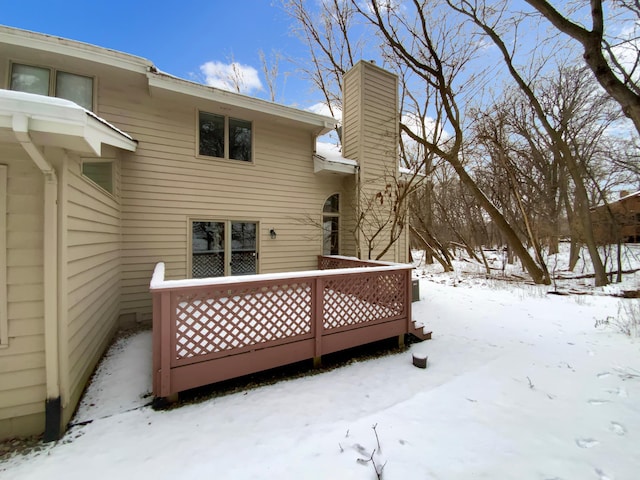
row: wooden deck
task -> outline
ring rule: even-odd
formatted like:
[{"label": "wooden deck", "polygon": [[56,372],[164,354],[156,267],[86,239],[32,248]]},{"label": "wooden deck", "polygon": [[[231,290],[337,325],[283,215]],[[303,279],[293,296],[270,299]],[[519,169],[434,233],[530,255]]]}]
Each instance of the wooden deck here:
[{"label": "wooden deck", "polygon": [[156,266],[150,288],[153,296],[153,392],[156,397],[167,397],[188,389],[308,359],[320,359],[322,355],[383,339],[411,333],[422,339],[431,338],[411,319],[411,266],[376,262],[333,256],[319,256],[319,270],[281,274],[210,278],[193,280],[164,280],[164,266],[161,262]]}]

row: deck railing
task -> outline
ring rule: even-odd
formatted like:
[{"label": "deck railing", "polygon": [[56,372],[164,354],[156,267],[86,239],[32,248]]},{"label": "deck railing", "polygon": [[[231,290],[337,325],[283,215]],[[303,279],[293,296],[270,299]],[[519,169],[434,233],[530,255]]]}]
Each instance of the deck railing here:
[{"label": "deck railing", "polygon": [[155,397],[167,397],[184,390],[311,358],[319,359],[323,355],[370,342],[411,332],[411,266],[364,261],[345,257],[319,256],[319,271],[181,280],[164,280],[164,263],[156,264],[150,288],[153,298],[153,389]]}]

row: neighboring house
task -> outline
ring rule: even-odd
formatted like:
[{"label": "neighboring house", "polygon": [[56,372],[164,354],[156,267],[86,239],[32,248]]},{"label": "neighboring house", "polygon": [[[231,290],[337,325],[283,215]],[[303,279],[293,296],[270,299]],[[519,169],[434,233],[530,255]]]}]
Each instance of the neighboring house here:
[{"label": "neighboring house", "polygon": [[[389,176],[397,176],[397,77],[370,63],[360,62],[345,77],[344,156],[317,146],[317,138],[337,127],[332,118],[189,82],[160,72],[149,60],[82,43],[0,26],[0,438],[44,432],[47,439],[58,438],[69,420],[96,365],[121,321],[147,321],[152,317],[149,284],[155,262],[164,261],[168,279],[316,269],[318,254],[354,255],[368,251],[364,204],[390,185]],[[405,231],[382,259],[402,262],[408,260],[408,238]]]},{"label": "neighboring house", "polygon": [[602,244],[615,243],[619,241],[626,243],[635,243],[640,242],[640,191],[634,193],[622,192],[618,200],[592,209],[592,215],[594,227],[594,232],[598,243]]}]

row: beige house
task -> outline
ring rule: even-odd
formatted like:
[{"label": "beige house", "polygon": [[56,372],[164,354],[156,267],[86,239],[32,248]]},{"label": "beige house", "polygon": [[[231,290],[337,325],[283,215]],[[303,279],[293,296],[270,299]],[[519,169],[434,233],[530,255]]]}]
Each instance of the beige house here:
[{"label": "beige house", "polygon": [[151,314],[149,283],[155,263],[163,260],[169,279],[316,269],[317,254],[375,255],[390,243],[383,260],[405,262],[409,257],[406,231],[389,243],[392,228],[380,212],[391,209],[390,179],[397,179],[397,82],[394,75],[363,61],[345,76],[344,156],[317,143],[318,137],[336,128],[337,122],[331,118],[190,82],[162,73],[146,59],[65,39],[0,26],[0,438],[44,432],[47,439],[57,439],[69,421],[95,365],[122,321],[147,322]]}]

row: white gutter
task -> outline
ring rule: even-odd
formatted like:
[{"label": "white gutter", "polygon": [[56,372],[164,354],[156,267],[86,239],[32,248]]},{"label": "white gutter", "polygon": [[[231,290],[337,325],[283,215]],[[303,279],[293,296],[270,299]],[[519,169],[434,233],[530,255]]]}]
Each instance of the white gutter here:
[{"label": "white gutter", "polygon": [[44,313],[45,345],[45,367],[47,400],[60,398],[59,346],[58,337],[57,292],[58,288],[57,277],[57,241],[58,237],[57,226],[57,177],[54,169],[44,156],[40,150],[33,142],[29,133],[29,118],[23,114],[14,114],[12,124],[12,128],[16,138],[44,176],[44,216],[43,255]]}]

